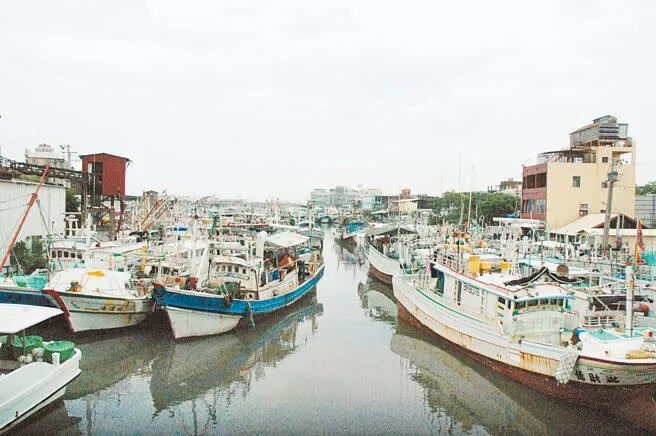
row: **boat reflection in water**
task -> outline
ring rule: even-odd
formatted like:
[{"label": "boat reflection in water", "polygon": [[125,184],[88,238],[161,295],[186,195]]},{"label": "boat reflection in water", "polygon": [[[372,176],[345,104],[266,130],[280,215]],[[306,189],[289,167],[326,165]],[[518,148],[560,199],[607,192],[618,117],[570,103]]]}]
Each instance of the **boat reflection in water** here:
[{"label": "boat reflection in water", "polygon": [[314,335],[318,327],[317,319],[323,312],[323,306],[316,301],[316,293],[314,291],[292,307],[258,321],[253,329],[243,329],[232,333],[180,342],[169,341],[158,354],[152,365],[152,375],[150,386],[156,416],[165,411],[171,420],[177,416],[182,422],[182,428],[187,428],[189,418],[193,419],[194,431],[203,432],[215,429],[223,408],[227,407],[235,396],[246,397],[250,389],[251,383],[263,377],[265,368],[273,366],[305,345],[308,337]]},{"label": "boat reflection in water", "polygon": [[78,427],[81,420],[80,417],[70,416],[64,402],[60,400],[55,402],[38,412],[11,432],[16,435],[56,434],[76,435],[82,434]]},{"label": "boat reflection in water", "polygon": [[412,380],[424,390],[425,409],[437,433],[516,434],[559,434],[582,433],[592,434],[629,432],[635,434],[641,433],[628,424],[601,415],[597,412],[564,403],[527,388],[520,383],[500,375],[481,365],[414,328],[398,318],[398,307],[391,287],[370,276],[365,282],[357,285],[362,307],[371,318],[395,326],[395,332],[391,339],[390,350],[402,358],[402,364]]},{"label": "boat reflection in water", "polygon": [[398,310],[396,301],[393,296],[392,288],[388,285],[372,277],[368,277],[365,283],[359,283],[358,288],[358,293],[362,307],[370,317],[392,325],[396,325],[398,317]]}]

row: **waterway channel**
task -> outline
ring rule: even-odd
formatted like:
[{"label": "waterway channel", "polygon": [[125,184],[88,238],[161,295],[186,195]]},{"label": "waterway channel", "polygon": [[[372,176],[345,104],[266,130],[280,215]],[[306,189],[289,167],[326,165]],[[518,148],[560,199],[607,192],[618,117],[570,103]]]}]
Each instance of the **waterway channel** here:
[{"label": "waterway channel", "polygon": [[195,434],[260,432],[273,434],[308,433],[382,434],[641,434],[637,429],[616,419],[545,396],[476,363],[432,337],[428,337],[398,319],[392,288],[367,274],[366,265],[356,254],[334,244],[328,231],[324,247],[326,270],[316,292],[284,311],[257,322],[253,330],[247,327],[224,335],[176,342],[172,339],[166,317],[160,312],[133,329],[69,336],[61,321],[44,334],[45,338],[70,336],[82,350],[81,375],[70,384],[63,400],[42,411],[16,430],[21,434]]}]

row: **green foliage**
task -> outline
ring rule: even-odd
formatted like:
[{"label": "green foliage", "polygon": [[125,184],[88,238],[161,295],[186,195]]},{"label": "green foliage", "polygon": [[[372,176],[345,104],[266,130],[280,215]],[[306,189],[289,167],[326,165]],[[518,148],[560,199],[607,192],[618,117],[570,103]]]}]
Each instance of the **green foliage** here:
[{"label": "green foliage", "polygon": [[24,274],[29,274],[38,269],[47,268],[47,260],[44,254],[43,245],[40,238],[34,237],[31,240],[31,247],[24,241],[17,242],[14,246],[10,258],[10,262],[14,270],[22,272]]},{"label": "green foliage", "polygon": [[636,186],[636,195],[641,195],[656,194],[656,181],[651,181],[644,185],[640,186]]},{"label": "green foliage", "polygon": [[[477,222],[482,222],[488,224],[492,222],[492,218],[499,217],[514,213],[517,209],[519,204],[519,199],[511,195],[501,193],[471,192],[471,220]],[[452,192],[446,192],[435,200],[434,207],[437,217],[437,223],[444,221],[451,224],[459,224],[462,212],[462,222],[466,222],[469,209],[470,193],[458,193]]]},{"label": "green foliage", "polygon": [[65,204],[66,212],[80,212],[80,201],[77,196],[74,190],[69,187],[66,191]]}]

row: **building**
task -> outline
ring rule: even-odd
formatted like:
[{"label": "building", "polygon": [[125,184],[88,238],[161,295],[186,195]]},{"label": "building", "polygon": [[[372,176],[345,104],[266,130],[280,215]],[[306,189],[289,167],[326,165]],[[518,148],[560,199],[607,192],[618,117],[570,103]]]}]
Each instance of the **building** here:
[{"label": "building", "polygon": [[[19,235],[17,241],[24,241],[29,237],[37,236],[44,237],[49,234],[60,235],[64,233],[65,227],[65,188],[61,186],[45,184],[41,188],[38,195],[39,201],[35,203],[27,217]],[[0,180],[0,225],[0,259],[4,256],[18,224],[26,210],[26,204],[39,184],[15,179],[13,180]]]},{"label": "building", "polygon": [[[28,164],[44,166],[48,165],[52,168],[70,169],[70,162],[68,162],[63,153],[55,152],[52,146],[45,144],[40,144],[34,149],[25,149],[25,162]],[[70,181],[63,179],[55,179],[51,178],[50,182],[67,187],[71,186]]]},{"label": "building", "polygon": [[330,193],[328,189],[318,188],[311,191],[310,196],[310,200],[314,205],[319,206],[325,206],[330,205]]},{"label": "building", "polygon": [[591,124],[571,132],[569,148],[541,153],[538,157],[538,164],[523,167],[522,194],[522,218],[529,218],[545,220],[548,227],[553,228],[561,227],[591,213],[605,213],[609,184],[613,187],[612,211],[631,216],[635,216],[635,149],[632,138],[628,137],[628,125],[617,122],[615,117],[609,115],[595,119]]},{"label": "building", "polygon": [[515,181],[512,177],[507,180],[501,181],[498,185],[492,186],[488,186],[487,193],[501,193],[518,197],[522,196],[521,195],[521,191],[522,181]]},{"label": "building", "polygon": [[356,207],[366,209],[370,209],[374,207],[377,196],[381,194],[381,190],[377,189],[363,188],[361,185],[354,189],[344,186],[337,186],[330,189],[317,188],[311,191],[310,196],[310,201],[317,206],[334,206],[339,208],[348,207]]},{"label": "building", "polygon": [[388,200],[388,210],[392,213],[412,213],[418,209],[418,199],[412,196],[410,189],[406,188],[401,190],[400,195],[396,196],[396,198]]},{"label": "building", "polygon": [[130,161],[128,158],[105,153],[96,153],[98,154],[80,155],[82,162],[82,171],[86,173],[96,173],[101,174],[101,187],[91,187],[91,191],[97,195],[101,195],[105,197],[123,197],[125,193],[126,168]]},{"label": "building", "polygon": [[650,194],[652,195],[637,195],[635,198],[635,215],[636,219],[640,219],[645,225],[652,229],[656,228],[656,195]]}]

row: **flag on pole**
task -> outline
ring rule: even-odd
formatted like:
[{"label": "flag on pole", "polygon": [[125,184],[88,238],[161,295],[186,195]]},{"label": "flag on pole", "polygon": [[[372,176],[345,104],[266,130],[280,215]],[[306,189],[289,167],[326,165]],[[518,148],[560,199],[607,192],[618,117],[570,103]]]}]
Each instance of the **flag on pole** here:
[{"label": "flag on pole", "polygon": [[635,244],[634,261],[634,267],[643,260],[642,259],[640,254],[641,250],[644,251],[644,244],[642,238],[642,225],[640,220],[638,218],[637,225],[636,240]]}]

